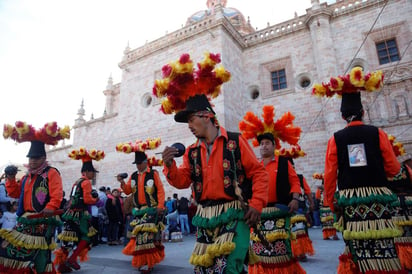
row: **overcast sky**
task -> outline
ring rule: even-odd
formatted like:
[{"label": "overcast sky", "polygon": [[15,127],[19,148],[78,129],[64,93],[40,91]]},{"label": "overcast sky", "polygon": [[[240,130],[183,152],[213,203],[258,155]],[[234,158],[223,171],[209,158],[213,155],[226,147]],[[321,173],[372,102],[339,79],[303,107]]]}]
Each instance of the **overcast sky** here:
[{"label": "overcast sky", "polygon": [[[115,84],[121,81],[121,73],[118,64],[128,43],[131,49],[139,47],[164,35],[179,29],[186,21],[188,17],[198,11],[206,9],[206,0],[83,0],[62,1],[58,0],[0,0],[0,79],[1,91],[0,124],[2,133],[4,123],[12,124],[20,119],[38,128],[47,122],[56,121],[60,126],[73,124],[83,98],[87,121],[93,112],[94,117],[100,117],[104,110],[105,99],[102,92],[106,86],[110,74]],[[300,17],[311,5],[311,0],[228,0],[227,7],[237,8],[247,19],[248,15],[253,26],[262,29],[266,27],[268,22],[273,25],[293,18],[296,11]],[[11,139],[5,140],[0,136],[0,167],[11,162],[23,163],[27,162],[26,155],[29,147],[29,143],[15,144]]]}]

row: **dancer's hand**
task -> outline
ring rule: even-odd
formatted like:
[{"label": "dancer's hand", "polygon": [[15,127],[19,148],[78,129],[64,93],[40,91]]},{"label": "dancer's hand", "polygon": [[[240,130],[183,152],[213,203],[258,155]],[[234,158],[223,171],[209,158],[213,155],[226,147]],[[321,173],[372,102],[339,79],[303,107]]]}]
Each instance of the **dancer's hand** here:
[{"label": "dancer's hand", "polygon": [[169,167],[172,165],[174,157],[178,154],[178,149],[177,149],[174,147],[169,147],[167,145],[162,153],[162,159],[166,166]]},{"label": "dancer's hand", "polygon": [[289,213],[292,213],[298,210],[299,208],[299,204],[298,200],[294,199],[292,199],[288,205],[289,209]]},{"label": "dancer's hand", "polygon": [[261,213],[257,210],[252,207],[249,206],[248,210],[245,215],[244,218],[244,220],[247,222],[245,223],[251,227],[255,226],[260,220]]},{"label": "dancer's hand", "polygon": [[54,215],[54,210],[46,208],[44,208],[41,212],[45,217],[49,217]]}]

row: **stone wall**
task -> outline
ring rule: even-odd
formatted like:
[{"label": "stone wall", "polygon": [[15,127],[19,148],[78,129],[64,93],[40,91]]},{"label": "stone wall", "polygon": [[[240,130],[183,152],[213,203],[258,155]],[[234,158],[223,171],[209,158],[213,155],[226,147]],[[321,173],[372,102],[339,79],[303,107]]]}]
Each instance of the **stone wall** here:
[{"label": "stone wall", "polygon": [[[201,21],[183,28],[136,49],[127,49],[119,66],[123,69],[122,82],[113,86],[113,92],[105,92],[113,113],[75,125],[72,145],[49,151],[49,160],[62,171],[66,192],[79,175],[81,164],[67,158],[67,152],[80,146],[105,150],[106,158],[95,165],[100,171],[95,184],[118,187],[114,175],[120,172],[133,173],[133,154],[116,153],[115,149],[116,143],[161,136],[163,145],[155,151],[148,151],[149,156],[162,151],[164,147],[178,141],[188,145],[196,141],[185,124],[176,124],[171,116],[166,116],[159,112],[160,102],[151,95],[154,80],[160,77],[160,70],[163,65],[178,58],[184,53],[190,53],[194,63],[202,60],[205,51],[221,53],[223,66],[232,73],[231,81],[223,85],[223,94],[213,101],[221,125],[232,131],[238,131],[238,124],[247,110],[260,114],[263,105],[274,104],[278,118],[289,110],[296,116],[295,124],[303,129],[300,145],[308,156],[295,160],[297,171],[306,177],[313,190],[316,183],[312,178],[313,172],[323,172],[324,160],[327,141],[333,133],[345,125],[339,114],[340,98],[325,99],[311,96],[311,86],[315,83],[329,80],[330,76],[347,73],[353,65],[362,65],[367,71],[381,69],[386,73],[386,85],[381,93],[363,95],[362,99],[366,110],[365,121],[383,128],[404,143],[408,152],[412,154],[412,135],[410,131],[412,123],[412,97],[411,48],[407,49],[410,42],[412,5],[406,0],[389,1],[372,31],[370,29],[385,3],[381,0],[355,1],[347,0],[332,5],[322,4],[307,10],[307,14],[242,37],[225,17],[217,12]],[[380,66],[377,58],[375,42],[396,37],[400,54],[406,52],[400,63],[392,63]],[[288,88],[278,91],[271,91],[270,71],[286,67]],[[175,193],[189,197],[190,190],[176,190],[164,181],[168,197]],[[305,79],[310,81],[310,85],[303,88],[302,83]]]}]

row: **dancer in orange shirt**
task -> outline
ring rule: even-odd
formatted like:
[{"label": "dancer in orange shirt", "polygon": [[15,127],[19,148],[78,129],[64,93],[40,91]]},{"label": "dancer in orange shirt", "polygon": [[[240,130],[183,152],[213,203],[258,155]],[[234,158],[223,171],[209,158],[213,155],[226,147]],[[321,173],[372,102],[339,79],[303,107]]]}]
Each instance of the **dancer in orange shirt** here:
[{"label": "dancer in orange shirt", "polygon": [[296,145],[300,135],[301,129],[291,124],[294,118],[292,114],[288,112],[281,118],[277,121],[274,121],[274,106],[263,106],[263,121],[259,120],[256,115],[251,112],[247,112],[243,120],[238,124],[244,138],[253,139],[253,144],[260,146],[261,162],[265,168],[269,175],[268,196],[268,204],[262,211],[261,219],[258,225],[254,228],[251,236],[252,242],[252,249],[259,259],[255,262],[249,262],[249,273],[255,274],[262,273],[270,274],[287,273],[306,273],[292,253],[291,244],[291,227],[290,223],[292,214],[298,210],[301,192],[299,179],[290,161],[286,157],[275,155],[275,149],[280,149],[280,141],[287,142],[292,145]]},{"label": "dancer in orange shirt", "polygon": [[45,124],[43,128],[37,130],[24,122],[16,122],[15,126],[5,125],[3,134],[4,138],[10,138],[20,143],[30,141],[31,145],[28,154],[28,173],[22,178],[21,182],[16,181],[15,174],[8,174],[6,184],[7,193],[10,197],[19,199],[19,207],[17,212],[18,220],[14,229],[10,231],[0,230],[0,273],[56,273],[51,260],[51,252],[57,246],[53,240],[55,228],[62,223],[56,218],[63,196],[63,188],[62,181],[59,171],[48,164],[46,157],[45,144],[56,145],[60,139],[70,138],[70,127],[59,128],[55,122]]},{"label": "dancer in orange shirt", "polygon": [[[89,214],[88,207],[95,204],[99,200],[97,191],[92,190],[92,181],[95,177],[97,171],[92,164],[92,160],[100,161],[105,156],[103,151],[94,149],[87,151],[83,146],[78,149],[72,150],[68,155],[71,159],[78,160],[82,160],[81,177],[72,185],[72,189],[70,194],[69,207],[62,216],[64,223],[64,229],[58,236],[62,243],[61,248],[55,252],[55,258],[54,263],[59,266],[58,271],[62,273],[72,272],[72,269],[77,270],[81,268],[76,259],[80,256],[80,261],[86,261],[88,257],[87,255],[90,248],[91,237],[95,235],[98,231],[91,225],[91,215]],[[73,253],[69,256],[70,249]]]},{"label": "dancer in orange shirt", "polygon": [[176,122],[187,123],[190,130],[197,139],[195,143],[189,146],[183,156],[183,164],[178,168],[174,159],[179,150],[173,147],[166,147],[163,152],[164,168],[164,173],[169,183],[175,187],[180,189],[192,187],[198,207],[196,215],[193,219],[193,225],[197,227],[197,241],[190,260],[195,267],[195,273],[243,273],[249,247],[249,227],[255,225],[259,219],[262,208],[266,206],[267,196],[268,177],[267,173],[259,163],[246,140],[238,134],[226,131],[218,122],[216,115],[209,102],[211,96],[216,97],[219,93],[221,83],[229,80],[230,74],[222,68],[215,68],[216,64],[220,62],[220,55],[208,53],[204,61],[198,64],[198,70],[194,71],[192,62],[189,55],[185,54],[176,62],[164,66],[162,70],[166,79],[156,81],[154,92],[161,97],[167,97],[162,107],[165,113],[176,112],[174,118]]},{"label": "dancer in orange shirt", "polygon": [[164,247],[161,242],[162,231],[164,228],[162,221],[165,210],[164,204],[165,198],[165,191],[161,180],[158,171],[152,168],[154,166],[162,166],[163,162],[154,158],[147,158],[146,150],[158,148],[161,143],[160,138],[150,138],[145,141],[139,140],[133,143],[121,143],[116,146],[117,152],[135,153],[135,161],[132,163],[136,165],[137,171],[133,172],[126,183],[121,175],[117,175],[117,179],[120,183],[121,188],[126,195],[132,194],[133,198],[133,208],[132,212],[134,219],[130,224],[132,231],[132,236],[129,242],[123,250],[124,255],[133,255],[132,264],[134,267],[138,268],[141,273],[150,273],[155,265],[161,262],[165,258]]},{"label": "dancer in orange shirt", "polygon": [[[365,75],[361,67],[354,67],[348,75],[332,77],[330,82],[322,85],[315,85],[313,92],[317,94],[321,89],[323,94],[330,96],[336,93],[342,95],[341,110],[342,118],[348,123],[344,129],[338,131],[329,139],[326,153],[324,181],[325,193],[325,202],[335,211],[339,211],[341,217],[338,223],[342,231],[346,246],[344,253],[340,258],[338,273],[407,273],[402,268],[394,244],[394,237],[401,236],[401,231],[395,227],[392,218],[392,203],[396,201],[396,195],[387,187],[391,184],[386,178],[393,177],[400,172],[400,167],[387,136],[383,130],[370,125],[365,125],[362,120],[364,114],[360,91],[365,90],[369,92],[379,90],[383,84],[383,76],[381,71],[373,72]],[[334,204],[336,185],[338,185],[337,202],[337,209]]]}]

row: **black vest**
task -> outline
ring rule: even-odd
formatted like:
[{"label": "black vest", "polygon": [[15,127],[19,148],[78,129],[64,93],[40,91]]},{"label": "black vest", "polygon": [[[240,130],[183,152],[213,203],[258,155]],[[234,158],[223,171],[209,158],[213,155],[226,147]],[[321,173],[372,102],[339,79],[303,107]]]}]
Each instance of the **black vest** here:
[{"label": "black vest", "polygon": [[410,175],[405,165],[407,164],[401,164],[401,170],[399,174],[393,178],[393,182],[392,180],[388,185],[389,188],[398,195],[403,195],[412,196],[412,188],[411,177],[412,173]]},{"label": "black vest", "polygon": [[44,170],[41,175],[37,175],[37,177],[35,181],[32,186],[32,205],[35,211],[38,212],[42,211],[50,200],[48,172],[53,167],[47,166]]},{"label": "black vest", "polygon": [[292,197],[290,193],[291,188],[290,186],[288,170],[288,162],[289,162],[287,158],[280,156],[278,158],[278,168],[276,182],[276,190],[277,202],[279,203],[288,205],[289,203],[292,199]]},{"label": "black vest", "polygon": [[77,180],[75,185],[73,185],[70,197],[71,200],[70,209],[87,209],[87,205],[85,205],[84,200],[83,194],[83,190],[81,186],[82,182],[86,179],[83,178],[81,178]]},{"label": "black vest", "polygon": [[[335,133],[334,136],[337,148],[338,166],[338,186],[340,190],[344,189],[362,187],[379,187],[387,185],[387,181],[382,158],[379,142],[379,132],[377,127],[366,125],[361,125],[357,126],[350,126]],[[348,150],[348,145],[358,145],[363,143],[365,159],[367,164],[362,166],[356,166],[356,162],[360,159],[350,158]],[[356,147],[351,146],[352,151],[350,152],[351,156],[356,156]]]},{"label": "black vest", "polygon": [[[145,174],[144,183],[144,190],[146,201],[146,205],[149,207],[157,207],[158,204],[157,189],[154,183],[154,173],[155,171],[151,168],[150,167],[150,172],[142,173]],[[134,205],[139,208],[144,205],[139,204],[138,195],[138,177],[139,175],[137,171],[136,171],[131,175],[131,179],[135,181],[136,182],[134,188],[135,190],[133,194]],[[154,190],[152,194],[147,193],[147,183],[149,180],[153,180],[153,186]],[[153,197],[154,201],[150,198]]]},{"label": "black vest", "polygon": [[[241,154],[239,144],[239,133],[227,132],[228,140],[224,139],[223,155],[224,175],[223,173],[224,183],[224,190],[226,194],[236,199],[236,196],[233,185],[233,181],[237,179],[242,192],[243,199],[246,201],[252,197],[252,181],[246,177],[241,161]],[[195,199],[199,202],[203,191],[203,182],[201,161],[200,146],[189,148],[188,156],[191,170],[192,188],[195,195]]]}]

